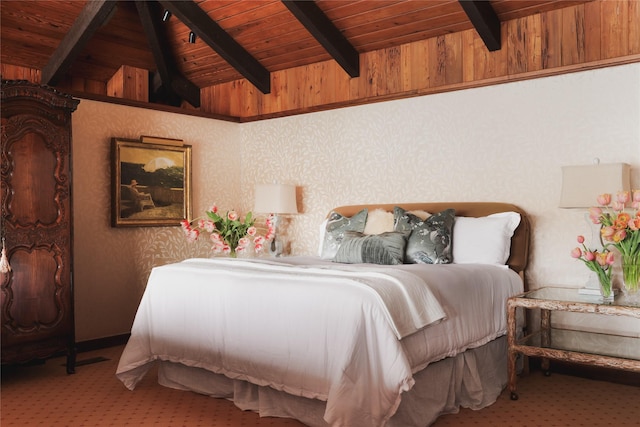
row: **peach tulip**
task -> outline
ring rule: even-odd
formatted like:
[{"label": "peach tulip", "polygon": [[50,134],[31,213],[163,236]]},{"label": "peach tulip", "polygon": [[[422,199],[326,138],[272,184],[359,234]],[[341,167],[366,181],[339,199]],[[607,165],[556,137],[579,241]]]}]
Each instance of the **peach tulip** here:
[{"label": "peach tulip", "polygon": [[601,206],[608,206],[611,202],[611,194],[607,193],[606,193],[599,195],[597,198],[597,203]]},{"label": "peach tulip", "polygon": [[617,192],[616,198],[618,202],[623,204],[624,205],[629,202],[630,198],[630,194],[629,191],[621,191]]},{"label": "peach tulip", "polygon": [[606,240],[612,240],[612,238],[615,233],[615,228],[611,226],[606,226],[608,227],[602,227],[601,230],[601,236]]},{"label": "peach tulip", "polygon": [[634,202],[640,202],[640,190],[633,190],[633,198],[632,198]]},{"label": "peach tulip", "polygon": [[600,218],[602,214],[602,209],[598,207],[592,207],[588,209],[589,213],[589,217],[593,224],[600,224]]}]

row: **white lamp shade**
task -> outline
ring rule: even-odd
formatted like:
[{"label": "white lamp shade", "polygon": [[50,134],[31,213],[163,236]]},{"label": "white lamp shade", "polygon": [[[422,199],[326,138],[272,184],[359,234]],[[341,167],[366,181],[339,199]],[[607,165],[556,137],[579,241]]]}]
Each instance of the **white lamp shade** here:
[{"label": "white lamp shade", "polygon": [[255,188],[255,199],[254,210],[259,213],[288,214],[293,214],[298,213],[296,199],[296,188],[294,185],[282,184],[257,184]]},{"label": "white lamp shade", "polygon": [[588,208],[597,205],[597,197],[601,194],[608,193],[614,195],[619,191],[630,190],[630,165],[625,163],[612,163],[610,164],[602,164],[571,166],[562,166],[563,178],[560,205],[561,208]]}]

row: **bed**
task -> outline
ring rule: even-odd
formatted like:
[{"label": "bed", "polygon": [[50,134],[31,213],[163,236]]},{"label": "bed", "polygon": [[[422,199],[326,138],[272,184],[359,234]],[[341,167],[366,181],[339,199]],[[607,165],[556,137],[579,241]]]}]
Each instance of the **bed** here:
[{"label": "bed", "polygon": [[237,407],[267,416],[295,418],[310,426],[429,426],[441,414],[457,412],[461,406],[478,410],[493,403],[506,385],[506,298],[526,290],[524,275],[528,256],[529,222],[525,212],[511,203],[423,203],[344,206],[332,210],[322,227],[321,248],[317,256],[296,256],[273,259],[191,259],[153,269],[115,375],[132,391],[153,364],[158,364],[158,378],[161,385],[232,400]]}]

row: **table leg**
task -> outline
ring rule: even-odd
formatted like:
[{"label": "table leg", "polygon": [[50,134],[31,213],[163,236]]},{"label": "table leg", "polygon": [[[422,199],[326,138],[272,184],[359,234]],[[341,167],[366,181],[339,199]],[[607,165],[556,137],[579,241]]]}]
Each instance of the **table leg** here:
[{"label": "table leg", "polygon": [[518,399],[518,395],[516,391],[516,383],[517,379],[516,370],[516,363],[517,353],[514,349],[516,342],[516,306],[511,301],[507,301],[507,311],[508,315],[507,322],[507,328],[508,332],[507,336],[508,342],[508,385],[510,393],[510,397],[513,401]]},{"label": "table leg", "polygon": [[[541,346],[545,348],[549,348],[551,337],[550,339],[551,321],[550,319],[551,315],[551,311],[546,309],[541,309]],[[541,367],[545,375],[548,376],[550,375],[550,363],[548,358],[542,358],[541,363]]]}]

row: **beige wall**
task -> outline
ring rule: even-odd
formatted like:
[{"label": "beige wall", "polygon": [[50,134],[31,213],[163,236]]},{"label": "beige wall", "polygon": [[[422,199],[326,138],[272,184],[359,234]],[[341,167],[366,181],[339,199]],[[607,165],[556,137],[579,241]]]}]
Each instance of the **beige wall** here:
[{"label": "beige wall", "polygon": [[[76,328],[78,341],[128,333],[151,266],[194,256],[207,256],[206,249],[186,245],[178,228],[112,229],[109,225],[109,139],[114,136],[136,138],[143,134],[183,139],[193,146],[194,215],[200,214],[213,200],[223,208],[252,209],[253,184],[276,181],[298,185],[303,213],[291,221],[294,254],[313,254],[316,250],[318,225],[331,207],[344,204],[425,201],[506,201],[519,205],[531,214],[534,232],[528,281],[533,288],[554,284],[579,287],[587,280],[588,270],[569,256],[577,234],[587,234],[587,226],[580,211],[558,209],[562,165],[589,164],[597,157],[604,163],[623,161],[632,164],[634,185],[640,188],[640,63],[558,76],[244,124],[236,124],[83,100],[73,118],[74,150]],[[618,319],[612,323],[616,329],[638,336],[640,324]],[[567,318],[598,330],[599,326],[591,317]]]}]

